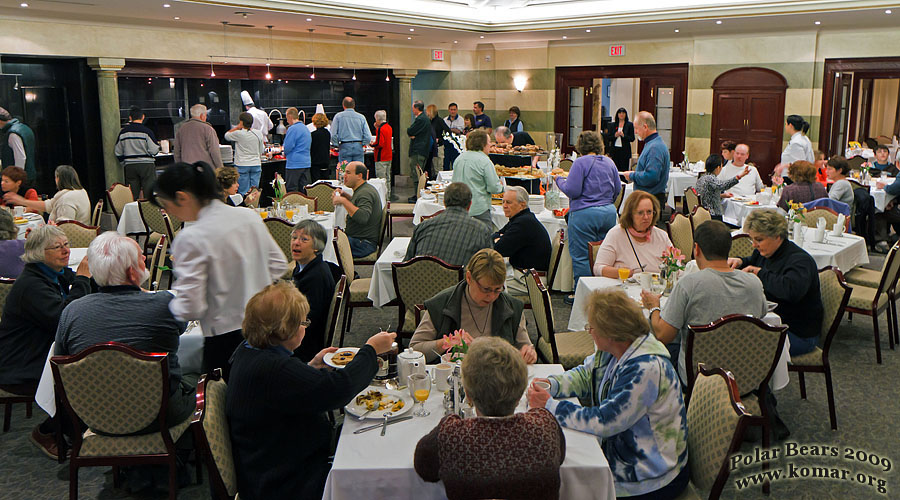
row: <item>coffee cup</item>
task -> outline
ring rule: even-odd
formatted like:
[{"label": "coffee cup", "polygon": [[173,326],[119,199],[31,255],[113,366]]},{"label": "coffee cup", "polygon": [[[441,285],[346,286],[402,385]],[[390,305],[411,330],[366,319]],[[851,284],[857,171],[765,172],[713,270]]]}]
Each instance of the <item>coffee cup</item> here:
[{"label": "coffee cup", "polygon": [[549,382],[542,380],[536,380],[533,382],[535,386],[549,392],[551,387]]},{"label": "coffee cup", "polygon": [[443,392],[451,389],[448,380],[452,373],[453,367],[451,364],[445,363],[440,363],[432,368],[432,373],[436,390]]},{"label": "coffee cup", "polygon": [[14,213],[15,217],[20,217],[18,218],[24,217],[25,211],[25,207],[20,205],[21,206],[15,206],[14,209]]},{"label": "coffee cup", "polygon": [[642,272],[638,274],[638,279],[642,290],[650,290],[652,282],[652,273],[646,272]]}]

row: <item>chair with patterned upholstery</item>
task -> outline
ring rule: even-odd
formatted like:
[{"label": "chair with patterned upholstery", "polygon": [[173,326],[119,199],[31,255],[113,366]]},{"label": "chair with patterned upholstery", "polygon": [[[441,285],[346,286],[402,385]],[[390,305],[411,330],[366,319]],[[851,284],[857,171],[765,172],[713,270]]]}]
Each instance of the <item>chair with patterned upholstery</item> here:
[{"label": "chair with patterned upholstery", "polygon": [[691,484],[677,500],[700,499],[693,488],[709,492],[708,499],[715,500],[719,498],[728,478],[731,469],[729,461],[730,457],[739,450],[743,440],[744,431],[752,418],[741,402],[736,382],[730,373],[720,368],[708,369],[701,364],[691,395],[691,404],[687,407],[688,445],[688,453]]},{"label": "chair with patterned upholstery", "polygon": [[701,224],[712,219],[709,210],[701,206],[696,206],[692,211],[690,216],[692,227],[692,229],[696,229]]},{"label": "chair with patterned upholstery", "polygon": [[569,172],[573,163],[574,162],[570,159],[564,159],[560,161],[558,167],[567,172]]},{"label": "chair with patterned upholstery", "polygon": [[821,334],[824,339],[823,348],[816,347],[809,353],[797,356],[792,356],[788,370],[798,373],[801,399],[806,399],[805,373],[824,373],[831,426],[832,430],[837,430],[836,414],[829,356],[831,344],[842,319],[843,314],[852,292],[851,288],[847,285],[838,269],[829,266],[819,271],[820,292],[824,309]]},{"label": "chair with patterned upholstery", "polygon": [[168,250],[168,238],[163,234],[157,243],[151,256],[150,256],[148,269],[150,270],[150,276],[148,280],[149,284],[149,289],[154,291],[167,289],[161,287],[161,281],[165,270],[168,269],[165,264]]},{"label": "chair with patterned upholstery", "polygon": [[232,499],[237,493],[237,483],[229,427],[225,411],[225,405],[227,385],[223,379],[221,368],[217,368],[213,373],[200,377],[197,389],[197,406],[192,421],[194,433],[194,440],[199,455],[205,459],[212,492],[215,499]]},{"label": "chair with patterned upholstery", "polygon": [[752,424],[762,426],[763,447],[768,448],[770,439],[768,411],[766,405],[759,402],[766,400],[770,379],[782,354],[786,336],[787,326],[773,327],[752,316],[733,314],[724,317],[708,325],[690,325],[685,346],[685,364],[688,383],[688,394],[691,394],[692,381],[696,378],[697,365],[701,363],[711,368],[723,368],[733,374],[745,407],[754,418]]},{"label": "chair with patterned upholstery", "polygon": [[[804,220],[806,226],[813,228],[817,228],[817,222],[820,217],[826,219],[826,227],[830,230],[838,220],[838,213],[829,207],[820,206],[816,206],[806,212]],[[850,217],[845,217],[845,232],[850,232]]]},{"label": "chair with patterned upholstery", "polygon": [[754,250],[751,237],[747,234],[741,233],[732,236],[732,243],[729,255],[730,258],[742,258],[751,256]]},{"label": "chair with patterned upholstery", "polygon": [[561,229],[556,232],[551,241],[551,252],[550,261],[546,278],[548,290],[552,288],[556,278],[565,248],[566,241],[565,238],[565,229]]},{"label": "chair with patterned upholstery", "polygon": [[669,237],[674,247],[678,248],[688,259],[692,258],[693,246],[693,232],[690,218],[679,213],[673,213],[670,220],[666,222],[666,226]]},{"label": "chair with patterned upholstery", "polygon": [[564,369],[568,370],[583,363],[585,358],[596,351],[592,336],[586,331],[556,333],[554,327],[554,320],[549,291],[542,283],[538,274],[534,270],[530,270],[525,277],[532,307],[533,314],[539,335],[536,350],[545,362],[563,365]]},{"label": "chair with patterned upholstery", "polygon": [[613,203],[615,207],[617,214],[624,199],[625,185],[620,183],[620,188],[616,197]]},{"label": "chair with patterned upholstery", "polygon": [[103,211],[104,203],[103,199],[100,199],[96,204],[91,217],[91,225],[99,227],[100,226],[101,216]]},{"label": "chair with patterned upholstery", "polygon": [[[393,238],[393,222],[395,218],[413,218],[415,203],[388,203],[388,237]],[[427,173],[423,172],[418,166],[417,168],[418,180],[416,194],[417,198],[423,190],[427,188]]]},{"label": "chair with patterned upholstery", "polygon": [[376,249],[370,254],[361,258],[353,258],[356,265],[374,265],[383,247],[385,238],[386,228],[386,222],[388,218],[388,204],[386,203],[382,211],[381,221],[379,229],[379,236],[376,245]]},{"label": "chair with patterned upholstery", "polygon": [[[852,286],[859,285],[871,288],[877,288],[887,268],[888,260],[884,259],[881,270],[875,270],[862,267],[857,267],[843,274],[846,283]],[[896,304],[897,298],[897,287],[895,282],[894,286],[888,289],[888,296],[890,300],[891,312],[895,344],[900,343],[900,329],[898,329],[898,320]],[[900,245],[898,241],[894,246]]]},{"label": "chair with patterned upholstery", "polygon": [[300,192],[289,192],[284,196],[283,201],[284,203],[294,205],[306,205],[308,208],[309,214],[317,210],[317,200]]},{"label": "chair with patterned upholstery", "polygon": [[87,248],[90,244],[100,233],[100,228],[97,226],[89,226],[75,220],[65,220],[57,223],[57,226],[66,234],[71,248]]},{"label": "chair with patterned upholstery", "polygon": [[[94,466],[113,466],[114,485],[119,486],[118,468],[122,465],[164,464],[169,466],[169,499],[175,499],[177,494],[176,453],[174,442],[181,437],[191,423],[191,417],[181,422],[168,422],[169,384],[168,355],[142,352],[117,342],[108,342],[95,345],[71,356],[55,356],[50,359],[57,397],[74,428],[80,428],[79,418],[89,429],[82,434],[74,433],[69,462],[69,496],[71,500],[78,499],[78,468]],[[132,435],[155,423],[162,431]]]},{"label": "chair with patterned upholstery", "polygon": [[130,188],[126,185],[119,183],[113,183],[106,192],[106,197],[108,205],[115,217],[117,224],[124,211],[124,206],[128,203],[135,202],[134,198]]},{"label": "chair with patterned upholstery", "polygon": [[871,287],[858,284],[852,284],[852,292],[846,308],[847,313],[856,313],[872,317],[876,352],[876,360],[878,364],[882,363],[878,318],[882,312],[886,312],[889,341],[890,348],[894,349],[896,310],[896,306],[889,307],[892,303],[889,292],[895,288],[900,272],[900,242],[890,249],[885,259],[881,277],[876,287]]},{"label": "chair with patterned upholstery", "polygon": [[430,256],[417,256],[405,262],[396,262],[391,264],[393,284],[399,304],[399,316],[397,333],[401,336],[411,336],[417,326],[414,316],[415,305],[422,304],[442,290],[457,285],[465,276],[463,266],[453,266],[436,257]]},{"label": "chair with patterned upholstery", "polygon": [[702,203],[696,190],[694,186],[690,186],[684,190],[684,196],[683,200],[684,208],[684,213],[688,214],[692,214],[697,207],[702,207]]},{"label": "chair with patterned upholstery", "polygon": [[343,347],[344,337],[344,321],[346,317],[347,303],[347,277],[342,275],[336,284],[334,294],[329,309],[328,320],[329,322],[326,328],[326,333],[328,336],[324,345],[326,346]]},{"label": "chair with patterned upholstery", "polygon": [[305,187],[307,196],[315,199],[316,201],[317,210],[322,210],[326,212],[334,212],[334,207],[332,197],[336,188],[326,181],[318,181]]},{"label": "chair with patterned upholstery", "polygon": [[589,259],[590,269],[593,270],[597,255],[602,244],[603,240],[588,242],[589,255]]},{"label": "chair with patterned upholstery", "polygon": [[138,200],[138,206],[139,212],[146,229],[148,236],[145,242],[144,254],[146,254],[159,240],[160,236],[167,235],[170,241],[174,240],[175,235],[182,225],[181,221],[166,213],[159,207],[147,200]]},{"label": "chair with patterned upholstery", "polygon": [[333,244],[339,265],[343,274],[347,277],[349,294],[347,310],[346,325],[346,330],[349,331],[351,327],[353,309],[360,307],[374,307],[374,305],[368,297],[368,291],[371,284],[371,278],[355,278],[355,269],[350,246],[349,241],[344,231],[340,228],[334,228]]}]

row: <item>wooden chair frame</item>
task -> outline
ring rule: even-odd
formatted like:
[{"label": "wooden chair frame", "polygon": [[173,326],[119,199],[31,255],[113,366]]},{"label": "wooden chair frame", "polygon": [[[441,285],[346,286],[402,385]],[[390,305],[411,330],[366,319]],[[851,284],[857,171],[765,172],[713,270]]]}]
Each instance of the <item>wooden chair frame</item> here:
[{"label": "wooden chair frame", "polygon": [[[542,282],[538,273],[533,269],[528,271],[534,279],[541,294],[545,313],[547,317],[546,319],[549,330],[550,343],[553,360],[544,360],[549,363],[560,364],[557,345],[555,337],[555,328],[553,321],[551,310],[551,304],[549,291]],[[541,350],[536,348],[535,350],[541,358],[545,357],[541,354]]]},{"label": "wooden chair frame", "polygon": [[[743,239],[747,239],[749,240],[751,239],[749,235],[749,234],[744,233],[740,233],[738,234],[732,235],[732,250],[734,247],[734,243],[739,240]],[[730,254],[729,257],[733,257]]]},{"label": "wooden chair frame", "polygon": [[100,230],[99,226],[93,226],[87,225],[79,221],[75,220],[64,220],[57,223],[57,226],[61,228],[61,229],[65,227],[65,225],[70,225],[82,228],[91,231],[95,232],[94,238],[100,235]]},{"label": "wooden chair frame", "polygon": [[115,218],[118,223],[122,215],[117,208],[112,198],[112,193],[114,189],[118,186],[122,186],[127,189],[129,194],[131,198],[131,202],[138,201],[134,199],[129,186],[122,183],[115,182],[105,192],[105,196],[108,202],[108,205]]},{"label": "wooden chair frame", "polygon": [[284,197],[285,199],[289,196],[295,196],[293,195],[299,196],[308,201],[312,201],[312,210],[313,212],[317,210],[318,200],[315,198],[298,191],[294,191],[286,193]]},{"label": "wooden chair frame", "polygon": [[[346,275],[342,275],[336,286],[336,292],[334,300],[334,308],[329,319],[329,327],[326,332],[328,336],[325,345],[327,347],[333,344],[335,334],[339,332],[339,347],[343,347],[344,338],[346,323],[347,302],[345,298],[349,292]],[[342,320],[338,326],[338,319]]]},{"label": "wooden chair frame", "polygon": [[379,234],[379,238],[376,244],[376,258],[373,260],[354,260],[355,265],[374,265],[383,248],[385,239],[385,235],[387,231],[388,207],[386,203],[382,211],[381,227]]},{"label": "wooden chair frame", "polygon": [[[304,189],[308,192],[312,188],[322,185],[324,185],[331,189],[332,193],[337,189],[326,180],[320,180],[308,185]],[[307,197],[311,197],[316,199],[316,204],[317,208],[320,205],[318,196],[313,196],[307,195]],[[334,210],[333,206],[331,211]]]},{"label": "wooden chair frame", "polygon": [[620,182],[620,188],[618,193],[613,203],[617,214],[619,210],[624,199],[624,193],[626,186],[625,184]]},{"label": "wooden chair frame", "polygon": [[690,248],[685,251],[685,249],[680,249],[687,259],[693,259],[693,228],[691,218],[680,213],[674,212],[666,223],[666,231],[672,244],[676,248],[678,248],[673,237],[673,231],[672,224],[676,221],[678,217],[682,217],[686,219],[688,224],[691,229],[691,243]]},{"label": "wooden chair frame", "polygon": [[200,471],[201,454],[206,464],[209,478],[212,497],[216,499],[230,499],[234,498],[228,494],[220,472],[212,456],[212,450],[202,424],[206,414],[206,388],[208,380],[221,381],[223,377],[221,368],[216,368],[212,373],[202,375],[198,382],[196,393],[196,407],[192,419],[193,434],[197,457],[198,484],[201,480]]},{"label": "wooden chair frame", "polygon": [[[815,210],[823,210],[828,212],[837,217],[839,214],[831,208],[823,206],[814,206],[813,208],[808,210],[807,214]],[[851,231],[850,227],[850,223],[851,217],[846,215],[845,220],[845,232],[849,233]],[[817,227],[813,225],[809,225],[816,222],[810,217],[807,221],[807,226],[812,227]],[[853,211],[851,206],[851,215],[853,215]]]},{"label": "wooden chair frame", "polygon": [[433,218],[443,213],[445,211],[442,209],[430,215],[423,215],[420,219],[420,224],[426,220]]},{"label": "wooden chair frame", "polygon": [[163,270],[159,268],[164,267],[168,246],[168,240],[166,235],[162,235],[160,239],[157,243],[154,251],[150,258],[150,264],[149,268],[151,274],[149,280],[149,288],[154,291],[159,290],[159,283],[163,274]]},{"label": "wooden chair frame", "polygon": [[588,242],[588,248],[589,254],[588,252],[590,267],[590,269],[593,270],[596,258],[594,251],[595,247],[598,251],[602,244],[603,240],[595,241]]},{"label": "wooden chair frame", "polygon": [[[414,208],[414,204],[404,204],[407,205],[413,205],[409,214],[396,214],[390,210],[390,203],[388,200],[386,207],[388,215],[388,219],[387,223],[388,227],[388,237],[393,239],[393,222],[395,218],[403,219],[406,218],[414,218],[414,214],[412,212]],[[420,192],[427,187],[427,183],[428,179],[427,174],[417,167],[417,182],[415,195],[418,197]]]},{"label": "wooden chair frame", "polygon": [[[348,297],[347,304],[347,313],[344,320],[345,330],[349,330],[352,323],[352,311],[354,308],[367,307],[375,307],[371,300],[353,302],[350,287],[355,278],[350,275],[344,267],[342,263],[343,260],[341,256],[340,246],[338,243],[338,232],[344,232],[341,228],[334,228],[332,243],[337,257],[339,267],[347,278],[347,293]],[[394,305],[396,301],[390,301],[387,305]],[[353,263],[352,255],[348,258]],[[354,273],[355,271],[355,261],[354,263]]]},{"label": "wooden chair frame", "polygon": [[703,221],[704,222],[711,220],[713,220],[711,214],[708,209],[700,205],[696,205],[691,212],[689,217],[691,223],[692,231],[695,231],[700,224],[703,224],[701,222],[695,223],[695,219],[700,210],[705,211],[707,219]]},{"label": "wooden chair frame", "polygon": [[[439,258],[431,256],[418,256],[404,262],[397,262],[391,263],[392,273],[392,279],[398,303],[398,324],[397,331],[398,335],[407,334],[411,336],[412,332],[403,332],[401,331],[405,322],[406,304],[402,299],[401,288],[398,283],[396,271],[399,268],[403,268],[411,266],[422,261],[431,261],[448,270],[456,270],[458,275],[457,280],[459,282],[465,278],[465,273],[464,266],[455,266],[448,263]],[[410,307],[415,308],[415,303]]]},{"label": "wooden chair frame", "polygon": [[[565,229],[560,229],[559,232],[560,240],[556,255],[551,254],[551,261],[549,264],[547,275],[548,286],[548,290],[552,289],[553,284],[557,275],[562,255],[565,250],[566,239],[565,238]],[[551,247],[552,245],[552,238],[551,240]]]},{"label": "wooden chair frame", "polygon": [[97,202],[92,213],[91,220],[91,225],[99,227],[101,222],[101,218],[103,210],[104,205],[104,201],[101,197]]},{"label": "wooden chair frame", "polygon": [[697,207],[703,207],[702,200],[700,200],[699,195],[696,190],[695,186],[690,186],[685,189],[684,193],[683,204],[683,213],[688,214],[692,214]]},{"label": "wooden chair frame", "polygon": [[880,337],[878,322],[879,311],[878,306],[879,298],[882,293],[886,294],[888,303],[885,307],[890,349],[894,350],[894,343],[896,332],[897,310],[894,302],[895,296],[888,292],[895,289],[900,273],[900,268],[892,273],[891,269],[895,264],[893,259],[900,259],[900,242],[897,242],[889,251],[886,257],[884,269],[875,297],[870,307],[865,309],[853,307],[848,304],[845,308],[850,318],[855,313],[872,317],[873,323],[873,330],[876,352],[876,364],[882,364]]}]

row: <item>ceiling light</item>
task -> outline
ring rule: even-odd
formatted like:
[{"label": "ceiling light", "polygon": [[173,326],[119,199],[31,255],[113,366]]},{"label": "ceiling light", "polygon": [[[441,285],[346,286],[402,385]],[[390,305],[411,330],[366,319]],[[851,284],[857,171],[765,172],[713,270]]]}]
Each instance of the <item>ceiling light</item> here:
[{"label": "ceiling light", "polygon": [[343,69],[343,66],[339,66],[339,69]]},{"label": "ceiling light", "polygon": [[387,68],[386,70],[386,76],[385,81],[389,82],[390,80],[389,74],[389,70]]},{"label": "ceiling light", "polygon": [[18,75],[16,75],[15,78],[15,83],[12,90],[17,91],[21,88],[20,87],[18,79]]},{"label": "ceiling light", "polygon": [[266,67],[267,69],[265,75],[264,75],[266,80],[271,80],[272,78],[272,76],[270,72],[270,64],[268,63],[267,62]]},{"label": "ceiling light", "polygon": [[677,28],[675,29],[674,30],[675,33],[679,33],[681,31]]},{"label": "ceiling light", "polygon": [[166,3],[167,4],[163,4],[163,8],[170,8],[171,6],[170,4]]},{"label": "ceiling light", "polygon": [[[214,71],[212,57],[210,57],[210,66],[211,70],[210,75],[211,78],[214,78],[216,75]],[[170,84],[172,80],[170,78]]]},{"label": "ceiling light", "polygon": [[586,29],[585,31],[586,33],[590,33],[591,31],[591,29]]},{"label": "ceiling light", "polygon": [[174,19],[175,20],[179,20],[182,19],[178,16],[175,16]]},{"label": "ceiling light", "polygon": [[814,24],[817,25],[821,25],[821,21],[815,21]]},{"label": "ceiling light", "polygon": [[170,89],[174,89],[175,87],[175,78],[169,78],[169,83]]},{"label": "ceiling light", "polygon": [[412,37],[407,37],[408,40],[412,40]]},{"label": "ceiling light", "polygon": [[356,70],[354,67],[353,73],[352,80],[357,80],[356,71]]},{"label": "ceiling light", "polygon": [[483,39],[485,38],[484,35],[481,35],[480,38]]},{"label": "ceiling light", "polygon": [[29,7],[29,4],[24,2],[20,4],[20,7],[26,8]]},{"label": "ceiling light", "polygon": [[562,39],[565,39],[563,40],[567,39],[567,36],[563,35],[565,36],[562,36]]},{"label": "ceiling light", "polygon": [[721,20],[717,20],[716,23],[717,25],[721,25],[722,23],[722,21]]},{"label": "ceiling light", "polygon": [[306,18],[307,23],[308,22],[311,22],[312,20],[312,18]]},{"label": "ceiling light", "polygon": [[409,28],[410,33],[411,32],[413,32],[416,30],[413,28]]},{"label": "ceiling light", "polygon": [[[892,12],[892,10],[888,9],[886,11],[885,9],[885,14],[891,14]],[[22,6],[27,6],[27,4],[26,4]]]}]

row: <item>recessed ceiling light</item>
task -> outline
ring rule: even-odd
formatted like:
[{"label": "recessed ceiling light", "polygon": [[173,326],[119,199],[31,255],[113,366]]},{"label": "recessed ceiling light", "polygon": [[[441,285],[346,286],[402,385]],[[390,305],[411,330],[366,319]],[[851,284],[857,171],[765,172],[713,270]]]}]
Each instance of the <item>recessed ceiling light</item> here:
[{"label": "recessed ceiling light", "polygon": [[585,31],[586,33],[590,33],[591,31],[591,29],[586,29]]},{"label": "recessed ceiling light", "polygon": [[413,28],[409,28],[410,33],[411,32],[413,32],[416,30]]},{"label": "recessed ceiling light", "polygon": [[339,69],[343,69],[343,66],[339,66]]},{"label": "recessed ceiling light", "polygon": [[456,44],[458,43],[458,40],[454,40],[453,43]]},{"label": "recessed ceiling light", "polygon": [[311,22],[312,20],[312,18],[306,18],[307,23],[308,22]]},{"label": "recessed ceiling light", "polygon": [[20,4],[20,7],[26,8],[29,7],[29,4],[24,2]]},{"label": "recessed ceiling light", "polygon": [[163,4],[163,8],[170,8],[171,6],[170,4],[166,3],[167,4]]},{"label": "recessed ceiling light", "polygon": [[716,23],[717,25],[721,25],[722,23],[722,21],[721,20],[717,20]]},{"label": "recessed ceiling light", "polygon": [[562,36],[562,39],[565,39],[563,40],[567,39],[567,36],[563,35],[565,36]]},{"label": "recessed ceiling light", "polygon": [[676,28],[675,30],[674,28],[674,32],[676,33],[679,33],[680,31],[680,30]]},{"label": "recessed ceiling light", "polygon": [[178,16],[175,16],[174,19],[175,20],[179,20],[182,19]]},{"label": "recessed ceiling light", "polygon": [[891,14],[892,12],[892,10],[888,9],[886,11],[885,9],[885,14]]},{"label": "recessed ceiling light", "polygon": [[408,40],[412,40],[412,37],[407,37]]},{"label": "recessed ceiling light", "polygon": [[483,39],[485,38],[484,35],[481,35],[480,38]]},{"label": "recessed ceiling light", "polygon": [[815,21],[814,24],[817,25],[821,25],[821,21]]}]

